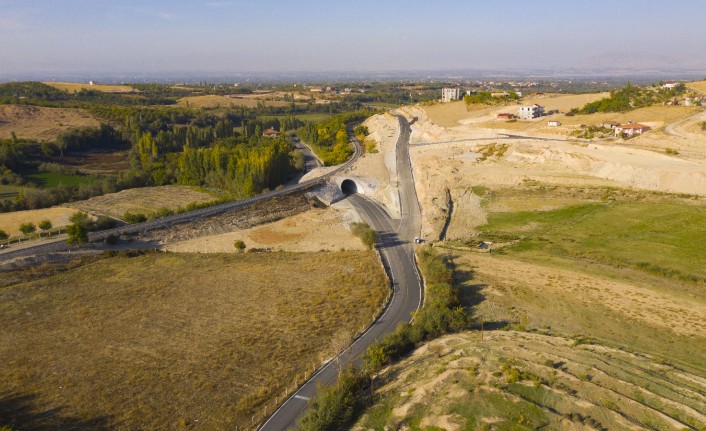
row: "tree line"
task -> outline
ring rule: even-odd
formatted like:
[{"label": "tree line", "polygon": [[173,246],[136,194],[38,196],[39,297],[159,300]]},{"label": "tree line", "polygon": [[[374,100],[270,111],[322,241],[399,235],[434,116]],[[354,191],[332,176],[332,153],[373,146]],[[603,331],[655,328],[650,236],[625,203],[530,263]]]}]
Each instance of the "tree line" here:
[{"label": "tree line", "polygon": [[681,83],[672,88],[642,88],[628,82],[624,88],[617,90],[611,92],[609,97],[588,103],[578,110],[572,110],[573,113],[588,114],[599,112],[623,112],[644,107],[650,106],[657,103],[664,103],[668,102],[674,98],[683,95],[686,91],[685,85]]}]

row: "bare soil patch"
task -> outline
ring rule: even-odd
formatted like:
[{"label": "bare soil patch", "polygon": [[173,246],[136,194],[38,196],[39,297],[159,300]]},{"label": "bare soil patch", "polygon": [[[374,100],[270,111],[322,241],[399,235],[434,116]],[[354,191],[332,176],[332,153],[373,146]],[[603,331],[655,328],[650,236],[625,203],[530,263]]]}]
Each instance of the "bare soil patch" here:
[{"label": "bare soil patch", "polygon": [[342,216],[337,208],[331,207],[326,209],[315,209],[274,222],[247,229],[241,229],[222,234],[196,238],[167,245],[167,250],[177,252],[222,253],[232,253],[237,252],[233,245],[236,240],[243,240],[248,248],[264,248],[279,251],[301,252],[351,250],[364,250],[364,246],[360,240],[352,235],[342,220]]},{"label": "bare soil patch", "polygon": [[0,138],[9,138],[14,131],[18,138],[32,139],[50,141],[70,129],[87,126],[99,126],[101,122],[86,111],[81,109],[67,108],[54,108],[31,106],[7,105],[0,105]]}]

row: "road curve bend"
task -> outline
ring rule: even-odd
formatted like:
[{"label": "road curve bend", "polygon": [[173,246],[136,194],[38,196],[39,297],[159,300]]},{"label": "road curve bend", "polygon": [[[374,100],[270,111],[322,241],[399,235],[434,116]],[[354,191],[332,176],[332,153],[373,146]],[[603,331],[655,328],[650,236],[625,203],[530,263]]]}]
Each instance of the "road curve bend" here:
[{"label": "road curve bend", "polygon": [[403,116],[397,115],[400,126],[400,134],[396,149],[396,159],[402,217],[399,224],[393,223],[388,213],[377,203],[362,195],[354,194],[347,198],[362,218],[368,222],[378,233],[378,241],[376,246],[390,271],[393,287],[392,298],[381,316],[359,337],[349,347],[339,354],[339,361],[331,361],[323,366],[276,410],[257,430],[262,431],[282,431],[296,426],[296,421],[307,408],[309,400],[315,396],[319,384],[330,385],[336,382],[339,369],[339,362],[344,366],[359,361],[361,355],[374,341],[391,332],[402,322],[410,322],[412,315],[421,305],[423,292],[421,279],[416,266],[414,255],[414,237],[419,235],[421,215],[416,193],[408,148],[411,129],[407,121]]}]

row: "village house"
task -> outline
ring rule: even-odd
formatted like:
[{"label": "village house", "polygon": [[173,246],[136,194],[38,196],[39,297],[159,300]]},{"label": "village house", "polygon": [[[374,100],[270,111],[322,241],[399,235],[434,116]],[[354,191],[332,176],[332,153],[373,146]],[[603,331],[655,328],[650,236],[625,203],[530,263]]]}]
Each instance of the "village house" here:
[{"label": "village house", "polygon": [[442,102],[449,102],[453,100],[457,100],[460,99],[461,92],[460,88],[456,87],[457,88],[443,88],[442,91]]},{"label": "village house", "polygon": [[544,107],[535,103],[534,105],[522,106],[519,109],[518,113],[518,117],[522,119],[531,119],[540,117],[544,115]]},{"label": "village house", "polygon": [[557,127],[561,125],[561,123],[560,122],[556,120],[553,120],[548,122],[548,126],[553,127]]},{"label": "village house", "polygon": [[616,127],[621,125],[621,123],[620,122],[612,121],[604,121],[601,126],[604,128],[609,129],[613,129]]},{"label": "village house", "polygon": [[621,136],[621,134],[626,137],[631,137],[635,135],[639,135],[651,129],[650,127],[637,123],[632,123],[630,124],[625,124],[614,127],[615,136]]},{"label": "village house", "polygon": [[262,134],[263,137],[278,138],[280,134],[279,132],[271,128],[267,128],[269,129],[264,130]]},{"label": "village house", "polygon": [[675,88],[678,84],[677,82],[673,81],[665,81],[662,86],[663,88],[667,89],[671,89]]}]

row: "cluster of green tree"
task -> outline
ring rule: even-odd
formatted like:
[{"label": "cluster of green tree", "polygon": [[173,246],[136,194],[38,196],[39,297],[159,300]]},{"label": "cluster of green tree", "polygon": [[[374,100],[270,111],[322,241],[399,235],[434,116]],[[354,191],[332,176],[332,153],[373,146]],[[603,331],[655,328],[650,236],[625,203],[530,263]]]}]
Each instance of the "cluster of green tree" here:
[{"label": "cluster of green tree", "polygon": [[154,179],[146,173],[136,172],[130,172],[114,177],[96,177],[95,181],[86,184],[72,185],[59,184],[58,186],[42,189],[34,187],[30,184],[22,188],[16,197],[12,200],[0,201],[0,212],[6,212],[46,208],[63,203],[86,199],[96,196],[119,191],[124,189],[154,185]]},{"label": "cluster of green tree", "polygon": [[470,323],[469,317],[460,306],[458,291],[453,284],[453,268],[444,256],[436,254],[426,246],[419,253],[420,266],[426,285],[424,307],[415,314],[415,319],[411,324],[401,323],[394,332],[385,336],[381,341],[377,341],[367,349],[363,357],[363,369],[349,368],[341,372],[338,382],[335,386],[323,389],[311,402],[310,407],[300,420],[301,429],[305,431],[344,429],[363,409],[370,400],[366,395],[373,382],[374,375],[383,367],[409,353],[420,343],[439,336],[446,332],[461,330]]},{"label": "cluster of green tree", "polygon": [[86,107],[92,105],[168,105],[176,103],[176,98],[151,96],[147,94],[110,93],[96,90],[83,89],[75,93],[70,93],[39,82],[17,82],[0,84],[0,104],[10,104],[33,105],[53,107]]},{"label": "cluster of green tree", "polygon": [[265,189],[273,188],[283,183],[292,171],[292,163],[290,156],[292,149],[291,144],[281,135],[278,139],[265,138],[258,140],[256,145],[244,144],[238,144],[237,139],[227,139],[219,142],[214,146],[206,148],[195,148],[185,145],[178,161],[178,179],[181,184],[212,187],[227,191],[235,198],[244,198],[252,196],[261,192]]},{"label": "cluster of green tree", "polygon": [[577,112],[583,114],[590,114],[598,112],[622,112],[649,106],[658,103],[665,103],[685,93],[686,89],[685,84],[679,84],[673,88],[643,88],[633,85],[629,81],[624,88],[617,90],[611,92],[609,97],[593,102],[587,104]]},{"label": "cluster of green tree", "polygon": [[349,158],[353,152],[353,148],[348,144],[348,137],[347,126],[353,122],[360,121],[375,113],[367,110],[360,110],[358,111],[345,113],[336,115],[325,121],[320,123],[315,123],[309,122],[303,127],[299,131],[300,136],[308,143],[327,166],[340,164]]},{"label": "cluster of green tree", "polygon": [[519,100],[519,96],[513,91],[507,93],[500,96],[493,96],[491,92],[483,91],[465,95],[464,100],[466,104],[483,104],[490,105],[503,104],[507,103],[511,101],[515,101]]}]

